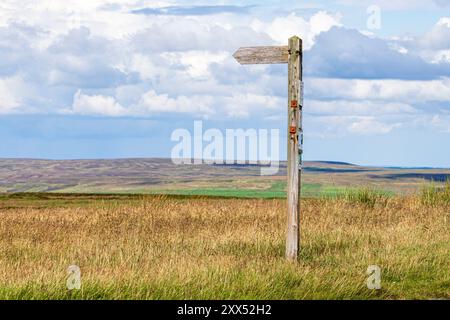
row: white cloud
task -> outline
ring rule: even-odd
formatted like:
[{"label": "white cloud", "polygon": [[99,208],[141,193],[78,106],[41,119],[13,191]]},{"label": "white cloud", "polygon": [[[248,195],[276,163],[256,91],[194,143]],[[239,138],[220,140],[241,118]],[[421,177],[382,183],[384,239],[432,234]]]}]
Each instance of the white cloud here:
[{"label": "white cloud", "polygon": [[307,97],[314,97],[305,99],[304,112],[310,134],[317,137],[328,138],[338,135],[343,136],[349,134],[368,135],[385,134],[399,128],[430,128],[430,123],[435,128],[442,131],[447,131],[450,123],[446,121],[449,117],[445,114],[448,110],[450,98],[450,78],[430,81],[384,80],[369,80],[325,79],[314,78],[306,80]]},{"label": "white cloud", "polygon": [[315,37],[319,34],[328,30],[335,26],[340,26],[341,15],[335,14],[337,15],[332,15],[324,11],[320,11],[315,14],[308,20],[293,13],[285,17],[276,17],[273,21],[266,23],[256,19],[252,22],[251,27],[258,32],[265,32],[275,41],[279,44],[286,44],[289,37],[296,35],[302,38],[304,49],[307,50],[313,46]]},{"label": "white cloud", "polygon": [[341,137],[352,135],[363,135],[367,136],[388,134],[394,130],[406,126],[409,117],[395,117],[382,115],[374,116],[352,115],[322,115],[318,116],[312,117],[305,116],[304,121],[305,134],[310,137],[322,138],[323,139]]},{"label": "white cloud", "polygon": [[397,128],[402,125],[398,123],[394,124],[386,124],[378,121],[373,117],[365,117],[354,120],[347,128],[350,133],[366,135],[382,134],[386,134],[390,132],[393,128]]},{"label": "white cloud", "polygon": [[213,96],[208,94],[185,96],[181,95],[172,97],[166,94],[157,94],[154,90],[150,90],[143,94],[137,104],[130,107],[129,112],[132,115],[146,115],[156,113],[184,113],[194,115],[198,117],[219,119],[230,118],[237,118],[244,119],[254,115],[262,118],[269,117],[273,114],[278,114],[285,106],[285,99],[275,96],[247,93],[243,94],[221,95]]},{"label": "white cloud", "polygon": [[70,30],[85,26],[94,31],[96,35],[105,37],[109,39],[119,39],[151,25],[152,21],[143,16],[137,16],[130,14],[130,10],[148,6],[157,7],[166,6],[171,3],[166,1],[142,0],[108,0],[105,4],[105,0],[67,0],[63,1],[45,0],[22,0],[18,1],[14,0],[2,0],[0,7],[0,25],[8,25],[11,21],[45,29],[50,31],[48,35],[49,40],[53,39],[59,35],[67,33]]},{"label": "white cloud", "polygon": [[210,76],[209,69],[210,64],[215,63],[221,63],[229,56],[229,52],[220,52],[216,53],[205,51],[195,51],[176,52],[166,52],[161,55],[167,59],[173,64],[180,64],[186,67],[186,71],[188,75],[194,78],[204,78]]},{"label": "white cloud", "polygon": [[369,100],[381,100],[393,102],[413,103],[417,103],[429,101],[441,101],[445,102],[450,101],[450,78],[444,78],[437,80],[424,81],[406,80],[393,80],[389,79],[385,80],[347,79],[334,79],[312,78],[308,80],[307,89],[309,95],[326,99]]},{"label": "white cloud", "polygon": [[[315,40],[315,44],[310,51],[305,53],[304,66],[305,74],[311,76],[343,78],[388,79],[428,80],[450,75],[450,64],[433,64],[417,55],[414,50],[405,50],[394,40],[386,40],[382,38],[367,36],[354,29],[334,27],[327,32],[319,34]],[[410,49],[412,45],[409,41]]]},{"label": "white cloud", "polygon": [[213,98],[209,96],[178,96],[174,98],[169,97],[167,94],[157,94],[154,90],[150,90],[144,94],[143,94],[138,104],[132,108],[132,112],[138,114],[167,113],[193,113],[205,117],[213,113]]},{"label": "white cloud", "polygon": [[75,94],[73,103],[72,108],[69,112],[77,114],[88,115],[116,116],[126,115],[127,110],[123,107],[112,97],[100,95],[88,95],[82,94],[81,89]]},{"label": "white cloud", "polygon": [[134,72],[138,73],[142,81],[149,80],[161,77],[167,77],[170,72],[166,65],[162,63],[158,63],[160,59],[159,59],[153,55],[147,55],[139,53],[132,53],[129,60],[125,61],[123,65],[119,65],[118,68],[123,70],[126,72]]},{"label": "white cloud", "polygon": [[0,114],[13,113],[19,107],[21,103],[20,98],[15,94],[17,82],[21,80],[15,78],[11,78],[1,79],[0,77]]},{"label": "white cloud", "polygon": [[362,116],[373,115],[408,114],[412,114],[418,111],[408,104],[402,103],[396,103],[380,101],[372,101],[363,99],[358,101],[338,100],[305,100],[305,110],[308,114],[327,115],[357,115]]},{"label": "white cloud", "polygon": [[427,53],[422,54],[425,56],[428,56],[429,61],[436,64],[441,63],[449,63],[450,65],[450,49],[446,50],[437,50],[427,54]]},{"label": "white cloud", "polygon": [[284,109],[285,103],[285,99],[280,98],[275,96],[254,94],[244,93],[246,94],[235,94],[229,97],[225,97],[223,100],[223,105],[222,112],[229,117],[234,118],[248,118],[251,114],[259,117],[264,116],[270,117],[271,114],[278,113]]},{"label": "white cloud", "polygon": [[443,132],[450,133],[450,114],[436,114],[431,117],[431,119],[428,119],[427,123],[438,129]]},{"label": "white cloud", "polygon": [[435,64],[442,63],[450,63],[450,17],[441,17],[438,21],[429,31],[424,34],[424,35],[403,40],[403,45],[407,46],[410,50],[415,52],[423,58],[428,61]]},{"label": "white cloud", "polygon": [[94,95],[83,94],[80,89],[75,95],[72,107],[63,111],[65,113],[87,115],[118,116],[131,116],[138,117],[159,114],[186,114],[207,119],[218,119],[249,118],[252,114],[262,118],[269,118],[275,114],[279,114],[285,108],[285,99],[275,96],[254,94],[250,93],[242,94],[235,94],[228,96],[213,96],[208,94],[200,95],[189,95],[191,96],[180,95],[172,97],[164,93],[158,93],[154,90],[149,90],[142,94],[136,103],[132,103],[127,107],[123,107],[114,96]]},{"label": "white cloud", "polygon": [[[390,37],[390,45],[406,55],[410,54],[421,57],[425,61],[442,69],[447,68],[450,63],[450,17],[441,17],[428,31],[421,35],[411,35],[398,37]],[[446,74],[448,77],[448,70]]]},{"label": "white cloud", "polygon": [[418,43],[420,47],[427,50],[431,50],[433,49],[437,50],[450,49],[450,18],[444,17],[439,19],[435,26],[423,36],[418,39]]},{"label": "white cloud", "polygon": [[[274,12],[267,15],[256,13],[191,15],[149,14],[132,14],[132,10],[148,7],[160,7],[177,4],[142,0],[118,1],[87,1],[69,0],[61,3],[50,0],[27,0],[21,1],[3,0],[0,5],[0,61],[0,113],[30,112],[43,113],[65,113],[86,115],[151,117],[155,115],[177,118],[200,117],[215,119],[272,119],[276,123],[284,117],[286,105],[286,66],[239,66],[230,55],[240,46],[286,44],[287,38],[296,34],[304,39],[306,87],[305,113],[312,122],[316,121],[331,132],[336,131],[346,134],[376,134],[388,132],[416,119],[429,119],[431,114],[442,114],[450,99],[450,81],[441,65],[433,65],[430,72],[430,62],[448,60],[447,31],[449,24],[448,18],[442,18],[419,42],[415,36],[408,40],[399,38],[386,40],[373,35],[365,36],[356,31],[343,28],[330,28],[341,25],[341,15],[322,11],[304,17],[297,13]],[[430,112],[423,105],[434,104]],[[399,78],[408,80],[387,80],[386,77]],[[418,51],[425,61],[417,60]],[[394,0],[392,7],[401,4]]]}]

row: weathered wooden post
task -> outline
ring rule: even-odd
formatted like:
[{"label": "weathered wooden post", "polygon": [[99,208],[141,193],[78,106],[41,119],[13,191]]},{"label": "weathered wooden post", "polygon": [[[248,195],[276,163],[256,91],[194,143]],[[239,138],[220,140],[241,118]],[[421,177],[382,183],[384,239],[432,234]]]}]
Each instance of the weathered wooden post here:
[{"label": "weathered wooden post", "polygon": [[303,132],[302,127],[303,90],[302,77],[302,40],[296,36],[292,36],[288,42],[288,46],[251,47],[241,48],[234,53],[233,57],[241,64],[263,64],[288,63],[288,123],[287,128],[288,132],[287,139],[287,224],[286,247],[286,259],[295,262],[298,258],[300,242],[300,203],[301,181],[302,157]]},{"label": "weathered wooden post", "polygon": [[302,139],[303,135],[302,130],[302,101],[300,94],[302,67],[301,61],[302,57],[302,41],[297,37],[290,37],[289,43],[288,80],[288,126],[287,149],[287,208],[288,206],[287,223],[286,258],[291,261],[296,261],[298,257],[300,233],[300,199],[301,185]]}]

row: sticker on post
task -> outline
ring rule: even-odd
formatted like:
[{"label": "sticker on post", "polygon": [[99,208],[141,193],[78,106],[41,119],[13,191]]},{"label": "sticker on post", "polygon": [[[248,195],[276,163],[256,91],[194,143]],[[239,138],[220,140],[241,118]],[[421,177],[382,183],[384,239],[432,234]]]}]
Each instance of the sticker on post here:
[{"label": "sticker on post", "polygon": [[291,108],[297,108],[298,107],[298,103],[297,100],[292,100],[291,103]]}]

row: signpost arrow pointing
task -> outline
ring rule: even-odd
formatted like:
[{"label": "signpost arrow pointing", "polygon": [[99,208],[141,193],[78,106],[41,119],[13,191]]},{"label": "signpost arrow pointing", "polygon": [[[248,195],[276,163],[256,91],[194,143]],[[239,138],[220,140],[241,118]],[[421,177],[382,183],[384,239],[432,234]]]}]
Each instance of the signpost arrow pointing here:
[{"label": "signpost arrow pointing", "polygon": [[242,47],[237,50],[232,56],[242,65],[249,64],[282,64],[288,63],[289,54],[289,50],[288,46],[260,46],[258,47]]},{"label": "signpost arrow pointing", "polygon": [[288,127],[287,140],[288,144],[287,165],[287,220],[286,255],[287,260],[293,262],[297,261],[299,255],[300,239],[300,207],[301,185],[302,155],[303,132],[302,125],[303,92],[302,77],[302,40],[295,36],[288,39],[288,46],[274,46],[244,47],[237,50],[233,56],[240,64],[267,64],[288,63]]}]

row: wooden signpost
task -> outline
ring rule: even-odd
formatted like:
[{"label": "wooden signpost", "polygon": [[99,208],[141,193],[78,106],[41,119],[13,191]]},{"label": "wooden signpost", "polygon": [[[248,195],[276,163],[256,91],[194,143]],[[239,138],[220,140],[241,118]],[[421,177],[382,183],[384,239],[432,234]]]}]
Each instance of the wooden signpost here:
[{"label": "wooden signpost", "polygon": [[240,48],[232,56],[241,64],[269,64],[288,63],[288,119],[287,128],[288,132],[287,137],[287,224],[286,247],[286,259],[294,262],[298,260],[300,233],[300,200],[303,138],[302,123],[303,92],[302,77],[302,41],[298,36],[294,36],[288,39],[288,46],[270,46],[250,47]]}]

